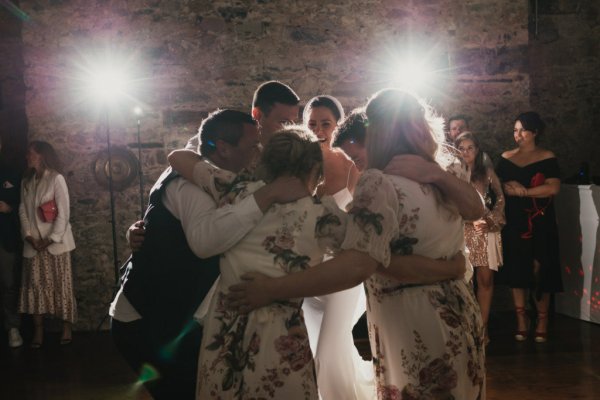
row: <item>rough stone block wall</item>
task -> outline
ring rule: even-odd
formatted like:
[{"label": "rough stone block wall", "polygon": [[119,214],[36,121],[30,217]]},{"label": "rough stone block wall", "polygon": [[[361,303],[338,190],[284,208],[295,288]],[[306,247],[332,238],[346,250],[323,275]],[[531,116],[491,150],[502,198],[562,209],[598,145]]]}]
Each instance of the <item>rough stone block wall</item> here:
[{"label": "rough stone block wall", "polygon": [[[91,68],[92,55],[109,51],[123,56],[141,80],[135,95],[146,109],[141,125],[143,147],[142,160],[146,193],[165,165],[167,152],[182,145],[195,132],[203,115],[219,106],[249,110],[253,91],[263,80],[278,79],[291,85],[304,100],[324,92],[338,97],[348,110],[363,103],[370,94],[392,83],[383,71],[393,65],[388,56],[397,51],[412,48],[414,53],[427,55],[438,68],[437,80],[421,91],[444,116],[459,112],[471,115],[473,130],[481,133],[492,155],[511,146],[512,119],[520,110],[529,109],[528,10],[527,1],[471,0],[385,1],[381,0],[315,1],[279,0],[162,1],[158,0],[46,1],[22,0],[19,5],[29,18],[23,25],[27,117],[30,139],[46,139],[55,145],[66,162],[66,177],[71,196],[73,228],[78,248],[73,252],[76,293],[80,311],[79,329],[93,329],[105,313],[113,291],[114,278],[108,191],[97,184],[92,170],[98,153],[106,148],[106,119],[77,89],[82,68]],[[137,180],[116,195],[118,250],[121,263],[128,256],[123,233],[137,217],[139,206]],[[111,110],[109,120],[112,144],[136,153],[136,120],[129,110],[135,105],[131,101]]]},{"label": "rough stone block wall", "polygon": [[23,47],[20,20],[8,12],[0,11],[0,136],[2,140],[2,158],[19,170],[23,170],[25,166],[24,156],[27,142],[27,120],[25,112],[25,86],[23,78]]},{"label": "rough stone block wall", "polygon": [[600,176],[600,79],[600,3],[596,1],[569,1],[550,0],[539,3],[537,18],[534,9],[531,16],[531,29],[529,57],[531,66],[531,108],[538,110],[548,123],[547,136],[542,142],[544,146],[551,148],[558,156],[564,177],[570,177],[577,173],[582,162],[589,162],[592,175]]}]

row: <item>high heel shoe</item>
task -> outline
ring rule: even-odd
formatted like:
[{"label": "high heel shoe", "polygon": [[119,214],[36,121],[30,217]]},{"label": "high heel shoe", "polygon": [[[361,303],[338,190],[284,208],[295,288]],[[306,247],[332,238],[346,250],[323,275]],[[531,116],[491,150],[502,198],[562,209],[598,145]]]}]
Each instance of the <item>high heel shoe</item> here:
[{"label": "high heel shoe", "polygon": [[518,317],[524,317],[526,320],[526,329],[524,330],[517,330],[514,336],[515,340],[518,341],[524,341],[528,338],[529,324],[530,322],[528,317],[526,311],[525,307],[516,307],[515,310]]},{"label": "high heel shoe", "polygon": [[[545,343],[547,340],[547,324],[546,326],[546,330],[542,332],[538,330],[537,326],[536,329],[534,339],[536,343]],[[547,321],[548,317],[548,312],[538,312],[537,318],[539,326],[540,321]]]}]

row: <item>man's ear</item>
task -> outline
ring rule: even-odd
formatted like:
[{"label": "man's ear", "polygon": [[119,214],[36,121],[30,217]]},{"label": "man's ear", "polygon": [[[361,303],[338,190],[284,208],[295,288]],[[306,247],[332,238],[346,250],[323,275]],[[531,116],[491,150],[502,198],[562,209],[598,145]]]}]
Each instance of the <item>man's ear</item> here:
[{"label": "man's ear", "polygon": [[232,146],[228,143],[218,138],[215,142],[215,149],[218,156],[223,159],[227,159],[230,155],[231,149]]},{"label": "man's ear", "polygon": [[261,110],[257,107],[253,107],[251,111],[252,118],[256,121],[258,121],[262,118],[262,114]]}]

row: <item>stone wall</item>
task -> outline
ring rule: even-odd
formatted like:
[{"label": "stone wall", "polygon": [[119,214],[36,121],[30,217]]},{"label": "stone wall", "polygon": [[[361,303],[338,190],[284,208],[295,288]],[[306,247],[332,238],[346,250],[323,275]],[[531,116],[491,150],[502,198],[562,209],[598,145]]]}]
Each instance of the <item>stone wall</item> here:
[{"label": "stone wall", "polygon": [[[390,54],[408,49],[427,56],[437,68],[436,82],[420,90],[444,116],[459,112],[471,115],[473,130],[481,132],[492,155],[511,146],[512,119],[520,111],[530,108],[530,76],[528,60],[528,5],[526,1],[480,0],[457,1],[445,0],[412,1],[352,0],[343,2],[282,0],[176,1],[145,0],[47,1],[22,0],[19,5],[30,18],[23,27],[27,116],[30,138],[48,140],[56,146],[66,162],[66,178],[70,189],[73,227],[78,247],[73,253],[77,300],[80,312],[79,329],[93,329],[105,313],[113,291],[114,277],[108,191],[97,184],[92,170],[98,153],[106,147],[106,116],[97,111],[79,89],[81,70],[99,63],[91,57],[108,51],[123,56],[140,79],[134,94],[147,110],[141,121],[143,170],[146,192],[165,166],[165,153],[182,146],[195,131],[203,115],[218,106],[249,110],[253,91],[263,80],[278,79],[290,84],[304,100],[324,92],[338,97],[348,110],[363,103],[371,93],[390,84]],[[136,120],[129,111],[136,104],[126,101],[110,111],[109,122],[112,144],[136,152]],[[137,181],[115,195],[119,262],[128,255],[123,235],[128,225],[138,218]]]},{"label": "stone wall", "polygon": [[531,67],[531,108],[538,110],[548,123],[547,136],[542,143],[553,150],[558,156],[564,178],[576,174],[582,162],[588,162],[592,173],[600,177],[600,141],[599,137],[600,125],[600,3],[596,1],[569,1],[549,0],[540,2],[536,20],[535,10],[532,10],[529,55]]},{"label": "stone wall", "polygon": [[25,112],[25,86],[23,76],[23,47],[21,31],[22,27],[21,19],[3,9],[0,9],[0,137],[2,141],[2,157],[12,164],[16,165],[19,170],[23,170],[25,166],[24,157],[27,140],[27,120]]}]

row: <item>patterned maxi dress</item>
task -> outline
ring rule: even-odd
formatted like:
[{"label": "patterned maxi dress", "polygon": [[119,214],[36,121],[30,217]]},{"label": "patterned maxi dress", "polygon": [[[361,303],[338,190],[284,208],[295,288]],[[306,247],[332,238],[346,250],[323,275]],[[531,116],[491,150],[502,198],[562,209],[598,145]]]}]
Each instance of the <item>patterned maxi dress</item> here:
[{"label": "patterned maxi dress", "polygon": [[[369,333],[377,382],[378,399],[451,399],[464,400],[485,398],[485,382],[483,328],[479,308],[469,287],[464,280],[453,280],[431,285],[401,285],[396,281],[374,274],[366,282]],[[433,258],[450,257],[463,249],[463,220],[438,204],[432,187],[414,182],[401,177],[386,175],[377,170],[367,170],[361,178],[356,189],[345,239],[342,248],[364,251],[385,266],[389,265],[391,252],[398,254],[418,254]]]},{"label": "patterned maxi dress", "polygon": [[[241,281],[241,277],[245,272],[254,271],[275,277],[300,271],[319,263],[326,252],[338,248],[344,237],[346,215],[335,204],[332,198],[324,198],[322,204],[312,198],[307,197],[290,204],[272,206],[254,229],[250,232],[234,247],[222,255],[220,267],[221,275],[218,281],[205,318],[198,373],[197,399],[311,399],[318,399],[315,371],[307,333],[302,314],[302,299],[295,299],[266,306],[245,315],[227,309],[222,303],[228,287]],[[261,182],[243,182],[235,187],[235,202],[246,197],[262,186]]]}]

